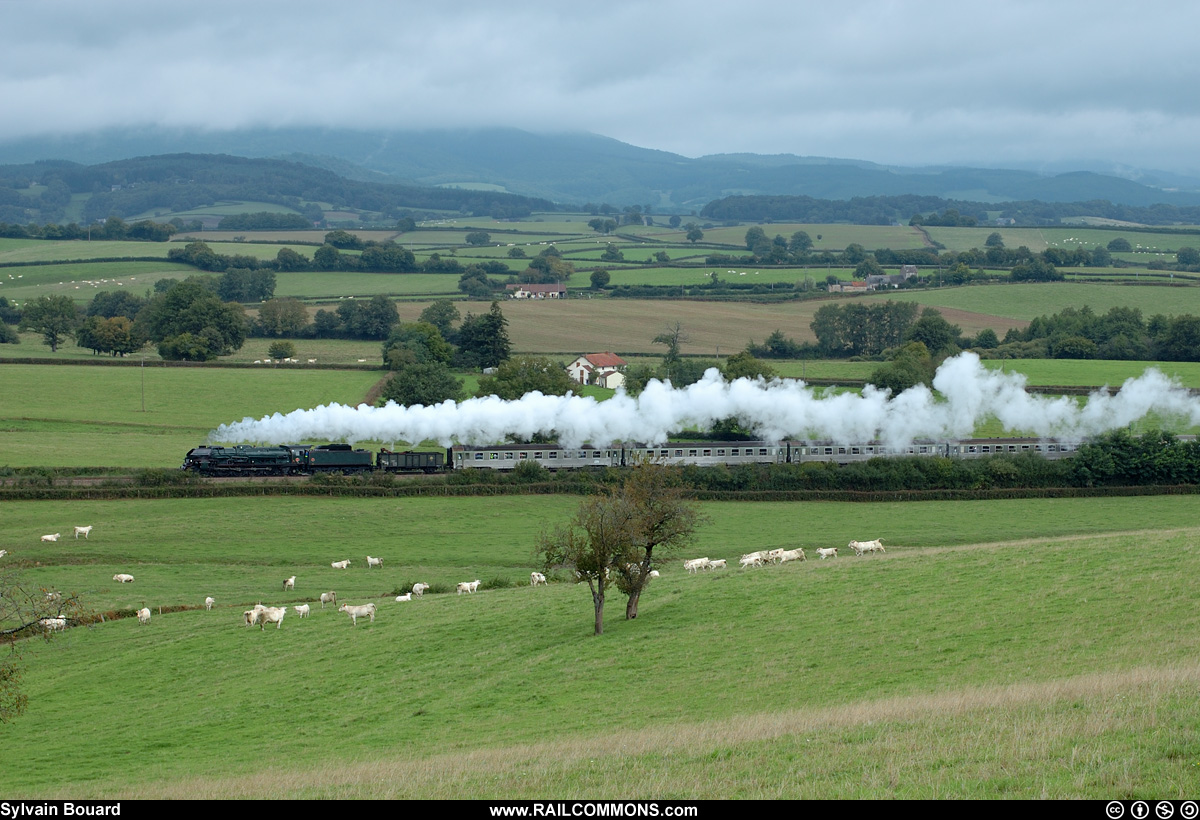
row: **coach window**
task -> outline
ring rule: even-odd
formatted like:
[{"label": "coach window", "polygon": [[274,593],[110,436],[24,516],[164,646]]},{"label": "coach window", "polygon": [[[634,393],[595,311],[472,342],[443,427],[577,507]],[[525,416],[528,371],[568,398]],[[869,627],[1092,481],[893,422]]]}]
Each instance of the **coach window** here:
[{"label": "coach window", "polygon": [[703,452],[703,456],[706,457],[711,457],[712,453],[713,452],[709,449],[705,449]]},{"label": "coach window", "polygon": [[503,457],[507,460],[513,460],[514,456],[512,452],[506,452]]},{"label": "coach window", "polygon": [[688,451],[689,457],[696,457],[697,455],[697,450],[695,449],[691,449]]},{"label": "coach window", "polygon": [[601,452],[597,451],[593,452],[592,457],[597,459],[602,457],[600,456],[602,456]]},{"label": "coach window", "polygon": [[724,457],[726,455],[726,451],[723,449],[718,449],[716,454],[720,457]]},{"label": "coach window", "polygon": [[543,457],[543,453],[541,452],[535,452],[534,454],[534,458],[537,459],[542,459]]},{"label": "coach window", "polygon": [[[483,455],[485,455],[481,452],[476,452],[474,455],[474,459],[477,460],[483,460]],[[494,453],[493,456],[494,458]]]},{"label": "coach window", "polygon": [[824,455],[831,455],[832,453],[832,448],[828,447],[824,447]]},{"label": "coach window", "polygon": [[990,453],[991,451],[990,445],[983,445],[981,449],[982,454],[983,453]]},{"label": "coach window", "polygon": [[857,447],[852,447],[851,449],[851,453],[854,454],[861,454],[861,448]]},{"label": "coach window", "polygon": [[558,455],[558,451],[550,451],[549,454],[549,458],[552,459],[557,459]]},{"label": "coach window", "polygon": [[739,448],[735,448],[731,450],[731,456],[736,457],[740,455],[740,452]]}]

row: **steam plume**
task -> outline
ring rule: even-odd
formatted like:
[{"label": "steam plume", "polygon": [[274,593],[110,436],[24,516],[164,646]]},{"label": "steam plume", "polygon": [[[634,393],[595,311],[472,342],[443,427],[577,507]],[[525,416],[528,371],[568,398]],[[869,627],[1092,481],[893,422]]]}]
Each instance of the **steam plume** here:
[{"label": "steam plume", "polygon": [[668,382],[652,381],[636,399],[621,392],[603,403],[589,397],[530,394],[514,402],[491,397],[426,406],[352,407],[334,404],[222,425],[209,436],[210,441],[229,443],[281,443],[320,440],[356,442],[362,440],[415,443],[429,439],[441,443],[488,444],[501,441],[510,433],[527,439],[535,434],[554,434],[566,448],[588,443],[601,447],[618,440],[662,444],[670,433],[693,427],[708,429],[718,420],[734,416],[765,440],[781,440],[789,437],[857,442],[877,439],[897,448],[919,438],[968,438],[980,422],[994,415],[1006,430],[1073,441],[1130,424],[1151,412],[1200,426],[1200,403],[1175,381],[1153,368],[1125,382],[1116,396],[1096,391],[1082,406],[1070,397],[1051,398],[1026,393],[1024,375],[985,370],[975,353],[963,353],[944,362],[932,382],[943,398],[921,385],[894,396],[868,385],[860,394],[825,395],[798,381],[740,379],[727,384],[714,368],[693,385],[675,390]]}]

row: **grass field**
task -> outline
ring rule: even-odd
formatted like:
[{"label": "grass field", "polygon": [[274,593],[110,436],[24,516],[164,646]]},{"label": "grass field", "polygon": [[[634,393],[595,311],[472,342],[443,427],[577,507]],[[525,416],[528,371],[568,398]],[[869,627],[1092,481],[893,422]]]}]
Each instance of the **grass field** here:
[{"label": "grass field", "polygon": [[[702,504],[711,520],[687,554],[734,558],[743,551],[780,545],[844,544],[849,537],[883,537],[889,554],[690,576],[672,559],[643,599],[640,618],[626,622],[619,594],[609,599],[604,637],[591,637],[591,605],[585,589],[565,582],[534,590],[526,586],[536,528],[569,516],[576,499],[519,497],[463,500],[249,499],[7,504],[3,545],[36,584],[83,594],[94,607],[150,605],[151,624],[124,619],[23,646],[30,711],[15,725],[32,765],[0,768],[0,790],[29,797],[626,797],[657,797],[1180,798],[1194,796],[1197,745],[1200,624],[1189,581],[1200,568],[1192,498],[896,504]],[[378,602],[378,621],[354,626],[331,608],[263,632],[239,626],[241,610],[259,598],[272,605],[310,600],[329,588],[349,603]],[[475,577],[523,584],[464,596],[434,593],[408,605],[389,600],[397,589],[420,579],[441,586]],[[90,539],[41,545],[35,536],[79,523],[95,525]],[[217,598],[216,610],[158,614],[157,606],[200,603],[206,594]],[[366,570],[366,553],[385,557],[384,570]],[[278,584],[295,573],[298,590],[283,596]],[[120,570],[138,579],[124,587],[110,580]],[[345,556],[355,562],[343,573],[327,565]]]},{"label": "grass field", "polygon": [[1024,284],[978,287],[962,287],[896,291],[864,298],[911,300],[923,305],[984,313],[1025,323],[1039,316],[1049,315],[1067,308],[1089,306],[1096,314],[1103,314],[1113,307],[1129,307],[1141,310],[1145,319],[1157,313],[1169,315],[1200,314],[1200,288],[1058,282],[1043,284]]},{"label": "grass field", "polygon": [[[223,423],[332,402],[358,404],[383,373],[333,370],[288,371],[281,369],[246,370],[6,365],[0,368],[0,394],[7,398],[0,406],[0,464],[8,466],[58,466],[177,467],[187,450],[203,442],[210,430]],[[142,379],[145,383],[145,413],[142,409]]]}]

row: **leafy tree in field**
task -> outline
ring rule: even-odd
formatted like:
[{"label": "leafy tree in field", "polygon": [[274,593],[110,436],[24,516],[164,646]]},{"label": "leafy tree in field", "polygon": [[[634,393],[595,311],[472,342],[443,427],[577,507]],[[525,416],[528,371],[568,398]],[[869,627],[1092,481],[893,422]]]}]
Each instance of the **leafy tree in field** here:
[{"label": "leafy tree in field", "polygon": [[912,324],[905,335],[907,341],[922,343],[930,354],[937,356],[957,348],[961,335],[961,328],[948,322],[935,308],[927,307],[921,312],[921,318]]},{"label": "leafy tree in field", "polygon": [[918,384],[931,385],[936,368],[928,349],[922,342],[914,341],[906,344],[896,352],[888,363],[876,369],[867,381],[881,388],[890,389],[894,396]]},{"label": "leafy tree in field", "polygon": [[20,344],[20,338],[15,327],[0,320],[0,344]]},{"label": "leafy tree in field", "polygon": [[662,362],[662,368],[669,373],[672,368],[680,361],[682,345],[690,341],[690,337],[683,329],[681,322],[677,322],[667,326],[662,332],[652,339],[652,343],[665,345],[667,349]]},{"label": "leafy tree in field", "polygon": [[315,270],[330,271],[338,270],[341,266],[339,250],[330,244],[323,245],[314,252],[313,262],[312,266]]},{"label": "leafy tree in field", "polygon": [[609,284],[611,277],[609,271],[603,268],[599,268],[592,272],[590,279],[591,287],[598,290],[603,288]]},{"label": "leafy tree in field", "polygon": [[1091,266],[1102,267],[1110,267],[1112,264],[1112,257],[1110,252],[1102,246],[1097,246],[1090,251]]},{"label": "leafy tree in field", "polygon": [[394,370],[400,370],[409,363],[439,363],[449,365],[453,357],[454,350],[435,326],[426,322],[401,324],[393,330],[384,344],[382,352],[384,363]]},{"label": "leafy tree in field", "polygon": [[1177,252],[1177,262],[1182,265],[1192,266],[1193,265],[1200,265],[1200,250],[1189,247],[1180,247]]},{"label": "leafy tree in field", "polygon": [[1110,241],[1107,245],[1107,249],[1111,252],[1132,252],[1133,249],[1131,243],[1126,239],[1121,236]]},{"label": "leafy tree in field", "polygon": [[56,295],[52,296],[41,296],[31,301],[26,301],[19,328],[41,333],[45,344],[56,352],[59,345],[74,331],[78,324],[78,312],[72,300],[66,296]]},{"label": "leafy tree in field", "polygon": [[11,324],[16,324],[20,322],[21,312],[14,303],[10,302],[6,297],[0,295],[0,322],[5,322]]},{"label": "leafy tree in field", "polygon": [[111,318],[117,316],[123,316],[131,320],[136,319],[137,315],[146,304],[147,300],[129,291],[121,291],[97,293],[87,307],[86,312],[88,316],[99,316],[105,318]]},{"label": "leafy tree in field", "polygon": [[601,261],[612,262],[617,262],[624,261],[624,256],[622,251],[610,242],[601,256]]},{"label": "leafy tree in field", "polygon": [[217,285],[217,293],[225,302],[262,302],[272,298],[276,285],[276,277],[273,270],[252,270],[241,268],[229,268],[222,274]]},{"label": "leafy tree in field", "polygon": [[341,322],[343,334],[353,338],[383,340],[387,338],[393,326],[400,322],[395,304],[385,296],[378,294],[365,303],[357,300],[346,300],[340,303],[336,311]]},{"label": "leafy tree in field", "polygon": [[978,333],[974,341],[973,347],[984,349],[993,349],[998,346],[1000,342],[994,330],[990,328],[985,328]]},{"label": "leafy tree in field", "polygon": [[464,237],[466,244],[474,246],[481,246],[489,244],[491,240],[490,234],[484,231],[473,231],[467,233]]},{"label": "leafy tree in field", "polygon": [[308,325],[308,314],[305,305],[294,298],[277,298],[263,303],[259,310],[258,323],[264,335],[275,336],[293,336],[300,335]]},{"label": "leafy tree in field", "polygon": [[1165,361],[1193,361],[1200,360],[1200,317],[1187,315],[1171,318],[1161,333],[1155,337],[1156,358]]},{"label": "leafy tree in field", "polygon": [[[166,358],[179,358],[187,360],[206,360],[230,353],[240,348],[245,341],[248,323],[242,305],[235,303],[225,303],[201,282],[185,280],[174,284],[167,292],[155,295],[138,315],[135,325],[136,332],[143,338],[159,344],[159,352]],[[205,356],[197,352],[200,347],[204,348]],[[176,341],[171,340],[186,336]]]},{"label": "leafy tree in field", "polygon": [[326,234],[324,238],[325,243],[339,249],[351,249],[355,250],[364,248],[364,242],[359,237],[344,230],[335,230]]},{"label": "leafy tree in field", "polygon": [[813,241],[810,236],[806,231],[801,230],[793,233],[788,243],[788,249],[794,253],[805,253],[813,247]]},{"label": "leafy tree in field", "polygon": [[999,232],[994,232],[989,235],[985,241],[985,247],[990,248],[1004,248],[1004,243],[1003,238]]},{"label": "leafy tree in field", "polygon": [[860,243],[852,243],[845,248],[840,260],[846,264],[857,265],[865,260],[867,256],[865,248]]},{"label": "leafy tree in field", "polygon": [[583,500],[570,523],[541,533],[538,543],[538,550],[546,570],[565,569],[574,572],[577,583],[587,583],[592,595],[594,615],[594,635],[603,635],[603,611],[607,590],[613,585],[627,597],[626,620],[637,618],[640,598],[650,582],[655,556],[678,551],[693,540],[697,527],[705,521],[694,504],[684,499],[678,469],[646,462],[632,469],[622,486],[610,490],[608,494]]},{"label": "leafy tree in field", "polygon": [[279,360],[296,357],[296,348],[294,343],[288,340],[280,340],[271,343],[268,350],[268,354],[272,359]]},{"label": "leafy tree in field", "polygon": [[727,358],[721,365],[722,374],[726,380],[732,381],[738,378],[756,378],[761,377],[769,380],[776,377],[776,373],[771,366],[758,359],[745,350]]},{"label": "leafy tree in field", "polygon": [[516,259],[525,258],[527,255],[523,248],[515,246],[510,248],[507,253],[508,257]]},{"label": "leafy tree in field", "polygon": [[438,362],[409,364],[393,376],[385,386],[381,396],[381,404],[389,400],[404,406],[420,405],[431,406],[449,400],[457,401],[462,398],[463,381],[456,378],[445,364]]},{"label": "leafy tree in field", "polygon": [[1050,353],[1053,358],[1064,359],[1093,359],[1098,357],[1098,347],[1095,342],[1083,336],[1075,335],[1052,340],[1050,347]]},{"label": "leafy tree in field", "polygon": [[693,224],[689,224],[685,238],[694,245],[697,242],[704,238],[704,232],[697,226]]},{"label": "leafy tree in field", "polygon": [[746,250],[754,251],[757,246],[763,243],[770,243],[763,228],[759,226],[753,226],[747,230],[744,238]]},{"label": "leafy tree in field", "polygon": [[509,358],[498,366],[495,373],[480,380],[476,396],[495,395],[503,399],[518,399],[528,393],[537,391],[545,395],[566,395],[578,386],[570,377],[563,366],[546,357],[525,355]]},{"label": "leafy tree in field", "polygon": [[880,276],[884,275],[884,270],[876,260],[872,258],[867,258],[856,266],[854,277],[858,280],[865,280],[869,276]]},{"label": "leafy tree in field", "polygon": [[436,328],[444,339],[451,342],[455,333],[453,325],[461,319],[459,311],[449,299],[441,299],[435,301],[422,311],[418,320],[432,325]]},{"label": "leafy tree in field", "polygon": [[308,270],[310,263],[309,259],[301,254],[289,248],[281,248],[277,254],[276,260],[280,271],[284,272],[301,271]]},{"label": "leafy tree in field", "polygon": [[677,215],[673,215],[669,218],[668,223],[671,228],[675,229],[679,228],[682,222],[681,217]]}]

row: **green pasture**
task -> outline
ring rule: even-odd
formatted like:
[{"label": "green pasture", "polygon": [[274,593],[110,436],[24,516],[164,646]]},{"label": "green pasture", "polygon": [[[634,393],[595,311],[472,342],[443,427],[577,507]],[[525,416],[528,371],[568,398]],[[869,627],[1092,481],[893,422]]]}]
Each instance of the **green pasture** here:
[{"label": "green pasture", "polygon": [[0,262],[10,263],[19,262],[34,262],[121,257],[161,257],[165,259],[170,249],[178,246],[168,242],[89,240],[42,240],[0,239]]},{"label": "green pasture", "polygon": [[[150,625],[127,618],[21,645],[29,712],[4,731],[19,731],[26,764],[0,769],[0,789],[28,797],[629,797],[629,778],[612,772],[639,773],[637,797],[867,798],[872,797],[1080,798],[1192,796],[1198,760],[1200,620],[1189,581],[1200,569],[1194,498],[1166,497],[901,504],[701,504],[710,520],[687,551],[662,562],[635,621],[624,621],[620,594],[610,595],[603,637],[593,637],[588,591],[559,577],[546,589],[527,586],[536,532],[571,515],[578,499],[532,497],[463,499],[251,499],[8,503],[1,545],[29,584],[80,594],[91,609],[150,606]],[[834,546],[865,537],[883,537],[888,554],[802,563],[688,575],[681,558],[698,555],[735,560],[743,551],[780,546]],[[333,589],[341,602],[378,604],[378,619],[354,626],[330,607],[265,631],[241,626],[241,611],[254,602],[293,605]],[[419,579],[445,591],[406,604],[390,599]],[[475,595],[454,595],[452,584],[478,577],[486,583]],[[69,538],[70,525],[93,525],[89,540]],[[37,535],[65,530],[62,541],[42,545]],[[383,556],[385,568],[366,570],[365,555]],[[198,608],[164,615],[157,608],[175,603]],[[128,586],[110,580],[117,571],[136,576]],[[206,594],[218,600],[211,613],[199,608]],[[344,557],[354,562],[345,572],[328,567]],[[280,590],[289,575],[297,575],[295,592]]]},{"label": "green pasture", "polygon": [[885,293],[863,297],[869,299],[911,300],[923,305],[969,311],[1028,322],[1037,317],[1059,312],[1068,307],[1080,308],[1088,305],[1096,314],[1103,314],[1113,307],[1129,307],[1141,310],[1144,318],[1160,313],[1168,315],[1200,314],[1200,288],[1060,282],[1040,284],[1020,284],[889,291]]},{"label": "green pasture", "polygon": [[194,268],[170,263],[165,260],[161,263],[151,262],[84,262],[9,268],[0,268],[0,295],[19,303],[42,296],[55,295],[66,295],[82,304],[89,302],[97,293],[127,288],[142,296],[151,290],[158,279],[169,278],[180,279],[198,273]]},{"label": "green pasture", "polygon": [[335,402],[357,405],[384,374],[380,371],[292,370],[264,366],[261,370],[13,365],[0,367],[0,466],[68,466],[177,467],[188,449],[199,445],[219,424]]},{"label": "green pasture", "polygon": [[[926,246],[922,235],[914,228],[907,226],[874,226],[839,224],[771,223],[759,225],[772,240],[778,234],[789,240],[794,232],[802,230],[808,233],[814,244],[813,252],[828,251],[839,252],[852,243],[860,244],[868,250],[879,248],[906,249],[919,249]],[[700,242],[732,245],[745,251],[745,234],[755,223],[747,223],[736,226],[704,228],[704,237]],[[683,232],[679,241],[684,242]]]},{"label": "green pasture", "polygon": [[226,200],[216,204],[183,211],[172,211],[168,214],[157,210],[145,212],[125,219],[130,223],[146,219],[160,221],[164,219],[178,217],[186,219],[211,215],[224,216],[246,213],[299,213],[296,209],[276,203],[255,201],[230,201]]},{"label": "green pasture", "polygon": [[[964,251],[973,248],[984,249],[987,238],[994,232],[1000,234],[1007,248],[1027,247],[1035,253],[1054,247],[1072,250],[1081,246],[1089,250],[1098,246],[1105,247],[1114,239],[1125,238],[1141,253],[1160,252],[1174,254],[1180,246],[1200,246],[1200,236],[1194,235],[1161,233],[1153,231],[1139,231],[1137,227],[1123,227],[1117,230],[1103,230],[1079,226],[1033,228],[1025,227],[986,226],[971,228],[953,228],[929,226],[925,228],[931,239],[944,245],[950,251]],[[1135,261],[1146,262],[1145,256],[1134,256]]]},{"label": "green pasture", "polygon": [[[458,286],[459,274],[389,273],[344,272],[277,272],[275,296],[303,299],[336,299],[348,297],[365,298],[381,294],[391,296],[461,296]],[[325,305],[326,309],[334,309],[332,305]]]}]

